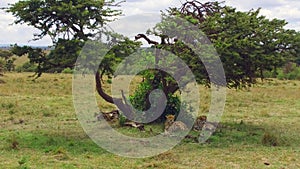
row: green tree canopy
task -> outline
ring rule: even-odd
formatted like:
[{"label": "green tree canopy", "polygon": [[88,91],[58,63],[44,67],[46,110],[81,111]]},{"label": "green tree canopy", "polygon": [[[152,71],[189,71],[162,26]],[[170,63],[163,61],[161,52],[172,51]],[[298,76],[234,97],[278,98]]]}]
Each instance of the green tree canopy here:
[{"label": "green tree canopy", "polygon": [[17,18],[15,21],[16,24],[27,24],[36,28],[42,32],[35,35],[38,39],[48,35],[52,38],[53,42],[57,42],[58,38],[69,39],[75,39],[86,40],[94,35],[93,31],[96,31],[108,22],[112,21],[114,17],[120,15],[121,11],[111,8],[119,5],[119,3],[115,3],[115,0],[65,0],[61,1],[49,0],[29,0],[23,1],[23,0],[11,5],[6,11],[13,14]]},{"label": "green tree canopy", "polygon": [[[270,20],[260,14],[260,9],[244,12],[238,11],[234,8],[229,6],[222,6],[222,4],[217,2],[209,2],[204,4],[194,0],[194,1],[185,2],[181,8],[170,8],[164,16],[178,16],[187,19],[191,23],[198,26],[200,30],[204,32],[213,44],[221,58],[225,70],[228,87],[236,87],[247,86],[255,83],[255,78],[259,77],[263,79],[263,72],[266,70],[273,70],[280,67],[289,60],[292,59],[295,54],[297,40],[295,38],[299,33],[293,30],[289,30],[284,28],[288,23],[284,20],[274,19]],[[155,34],[161,31],[157,28]],[[198,79],[203,79],[203,76],[198,76]],[[189,58],[185,60],[193,60]]]},{"label": "green tree canopy", "polygon": [[[143,39],[147,41],[154,48],[169,51],[184,60],[197,78],[198,83],[209,85],[211,77],[216,78],[223,78],[216,75],[212,75],[207,72],[207,69],[213,69],[213,62],[211,68],[204,65],[202,60],[200,59],[186,42],[184,31],[196,34],[193,38],[186,33],[190,42],[199,41],[198,36],[197,32],[202,31],[213,45],[217,51],[224,66],[227,82],[227,86],[237,88],[250,86],[256,82],[256,78],[263,78],[263,72],[267,70],[275,70],[283,65],[288,61],[294,58],[296,50],[299,50],[297,43],[298,32],[284,28],[288,23],[284,20],[274,19],[270,20],[260,14],[260,9],[244,12],[238,11],[234,8],[229,6],[224,6],[220,3],[216,2],[201,3],[195,0],[184,3],[180,8],[170,8],[167,12],[162,14],[162,22],[157,24],[154,29],[147,31],[148,35],[140,34],[136,35],[136,40]],[[136,94],[131,97],[131,102],[142,110],[149,108],[149,92],[157,88],[161,88],[167,96],[172,96],[179,88],[172,78],[167,74],[159,70],[150,70],[142,73],[144,80],[138,89]],[[214,56],[212,56],[206,39],[202,39],[204,43],[195,50],[201,50],[203,57],[214,62]],[[177,16],[188,21],[199,29],[181,30],[182,22],[175,21]],[[152,40],[147,36],[151,34],[160,37],[161,41],[159,42]],[[173,103],[173,111],[177,108]],[[178,38],[178,34],[184,35]],[[101,83],[99,78],[97,82]],[[101,96],[107,97],[106,94]],[[224,86],[224,83],[219,84]],[[175,31],[177,29],[180,33]]]},{"label": "green tree canopy", "polygon": [[[66,68],[73,68],[76,59],[85,41],[94,37],[106,23],[112,21],[121,14],[121,11],[117,9],[122,1],[118,2],[114,0],[65,0],[61,1],[49,0],[23,0],[10,5],[10,7],[6,8],[6,12],[11,13],[16,17],[15,24],[26,24],[35,27],[41,32],[36,34],[34,40],[40,39],[46,36],[50,36],[54,45],[54,49],[48,54],[39,49],[34,49],[27,46],[22,47],[22,52],[16,55],[28,53],[31,62],[38,64],[37,72],[39,77],[44,72],[52,72],[56,71],[59,72]],[[21,51],[20,47],[17,51]]]}]

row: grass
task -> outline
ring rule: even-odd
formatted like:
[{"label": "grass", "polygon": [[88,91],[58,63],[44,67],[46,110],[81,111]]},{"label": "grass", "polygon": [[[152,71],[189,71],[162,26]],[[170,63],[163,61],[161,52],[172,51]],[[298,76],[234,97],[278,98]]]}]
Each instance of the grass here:
[{"label": "grass", "polygon": [[[228,90],[226,106],[222,121],[222,127],[210,138],[206,144],[197,144],[188,139],[184,140],[172,150],[151,158],[135,159],[120,157],[110,153],[96,145],[84,132],[76,116],[72,103],[72,75],[64,74],[46,74],[36,81],[32,81],[28,76],[33,74],[24,73],[20,74],[14,73],[8,73],[2,78],[6,83],[0,84],[0,168],[150,168],[261,168],[300,168],[300,138],[299,134],[300,128],[300,81],[287,81],[269,80],[256,85],[248,91],[240,90]],[[209,95],[207,89],[201,88],[201,101],[200,114],[205,114],[209,107]],[[116,127],[119,131],[125,134],[143,137],[151,136],[151,132],[142,133],[135,129]],[[155,133],[163,130],[162,125],[147,125],[146,130],[152,129]],[[101,110],[106,111],[113,109],[112,105],[105,104],[103,100],[98,98],[98,102],[102,105]],[[190,132],[196,136],[197,132]]]},{"label": "grass", "polygon": [[14,63],[16,67],[20,66],[29,61],[29,59],[27,55],[24,55],[20,57],[16,56],[15,57],[16,59]]}]

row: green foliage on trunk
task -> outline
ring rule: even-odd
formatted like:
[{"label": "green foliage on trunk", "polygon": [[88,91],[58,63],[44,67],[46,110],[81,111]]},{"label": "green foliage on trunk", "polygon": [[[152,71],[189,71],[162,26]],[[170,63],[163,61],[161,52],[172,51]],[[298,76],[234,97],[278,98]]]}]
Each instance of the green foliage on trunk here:
[{"label": "green foliage on trunk", "polygon": [[[158,77],[154,75],[160,72],[153,70],[147,70],[143,72],[142,73],[143,77],[143,81],[142,81],[134,92],[134,94],[130,96],[130,101],[136,110],[141,111],[147,111],[150,107],[150,106],[154,107],[158,107],[158,105],[151,105],[149,99],[150,92],[156,89],[164,90],[162,81],[157,81],[154,79]],[[165,116],[169,114],[175,115],[176,116],[178,115],[180,111],[181,105],[180,97],[174,93],[167,93],[167,103],[165,109],[159,118],[154,121],[157,122],[161,122],[165,120]],[[159,100],[161,96],[156,96],[154,95],[152,99]]]}]

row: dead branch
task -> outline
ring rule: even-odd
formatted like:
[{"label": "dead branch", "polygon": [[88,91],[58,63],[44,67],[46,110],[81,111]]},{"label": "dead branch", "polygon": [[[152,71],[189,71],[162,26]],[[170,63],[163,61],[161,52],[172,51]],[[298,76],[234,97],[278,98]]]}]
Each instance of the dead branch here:
[{"label": "dead branch", "polygon": [[139,35],[135,36],[135,40],[138,40],[142,38],[148,42],[148,44],[151,44],[158,45],[159,43],[155,41],[149,39],[146,35],[142,34],[137,34]]}]

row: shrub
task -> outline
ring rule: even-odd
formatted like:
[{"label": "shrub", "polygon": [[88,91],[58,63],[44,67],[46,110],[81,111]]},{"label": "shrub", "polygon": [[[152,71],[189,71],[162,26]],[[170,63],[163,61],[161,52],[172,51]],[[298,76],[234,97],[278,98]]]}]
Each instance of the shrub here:
[{"label": "shrub", "polygon": [[16,70],[18,72],[35,72],[37,68],[37,66],[35,64],[31,63],[29,61],[27,62],[22,65],[17,67]]},{"label": "shrub", "polygon": [[296,67],[293,71],[287,74],[287,79],[292,80],[300,80],[300,67]]},{"label": "shrub", "polygon": [[278,71],[278,73],[277,78],[281,80],[300,80],[300,67],[295,63],[290,63],[286,65],[283,69]]},{"label": "shrub", "polygon": [[278,74],[278,71],[277,73],[274,69],[273,71],[265,71],[263,72],[263,76],[266,78],[276,78]]},{"label": "shrub", "polygon": [[[153,79],[151,79],[152,75],[150,73],[146,75],[145,80],[141,83],[139,85],[135,91],[133,95],[130,96],[130,101],[134,108],[140,111],[145,111],[149,109],[150,108],[146,101],[148,98],[149,92],[153,90],[153,86],[157,86],[156,88],[161,89],[162,84],[156,84],[158,85],[153,84]],[[165,116],[169,114],[175,115],[177,117],[180,111],[181,103],[180,99],[178,98],[180,97],[175,94],[169,94],[167,97],[167,104],[165,109],[161,116],[159,118],[154,121],[157,122],[161,122],[165,120]],[[159,96],[155,96],[155,95],[152,97],[161,97]],[[156,105],[149,105],[152,106],[158,106]],[[156,100],[158,99],[153,98]]]},{"label": "shrub", "polygon": [[74,70],[70,68],[65,68],[62,72],[62,73],[69,74],[73,74]]},{"label": "shrub", "polygon": [[282,70],[279,70],[277,75],[277,79],[281,80],[285,80],[285,75]]},{"label": "shrub", "polygon": [[146,110],[147,109],[146,106],[146,100],[145,102],[147,92],[152,88],[151,84],[147,81],[143,82],[142,82],[135,91],[133,95],[130,96],[130,101],[132,105],[133,105],[135,109],[142,111]]}]

